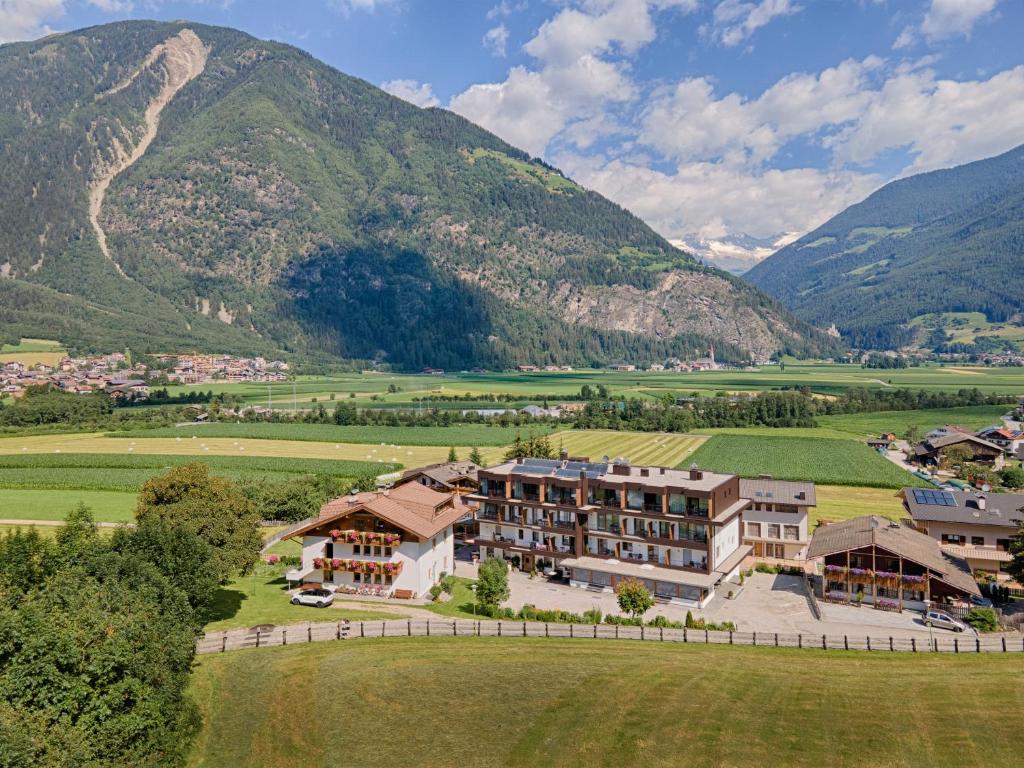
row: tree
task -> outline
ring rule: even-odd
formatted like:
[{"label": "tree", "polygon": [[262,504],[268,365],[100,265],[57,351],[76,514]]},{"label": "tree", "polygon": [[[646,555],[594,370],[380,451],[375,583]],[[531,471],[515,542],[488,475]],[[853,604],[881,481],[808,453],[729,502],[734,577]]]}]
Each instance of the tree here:
[{"label": "tree", "polygon": [[1012,556],[1012,560],[1007,564],[1005,570],[1013,579],[1019,583],[1024,583],[1024,507],[1017,510],[1021,517],[1015,521],[1018,526],[1018,530],[1011,539],[1009,547],[1009,551]]},{"label": "tree", "polygon": [[454,445],[448,449],[449,451],[447,457],[447,462],[458,462],[458,458]]},{"label": "tree", "polygon": [[517,432],[511,445],[504,455],[504,460],[509,461],[528,456],[527,447],[523,441],[520,433]]},{"label": "tree", "polygon": [[484,459],[478,448],[474,446],[471,450],[468,459],[475,464],[482,466],[484,465]]},{"label": "tree", "polygon": [[640,580],[632,578],[626,578],[616,584],[615,591],[620,609],[637,619],[653,606],[654,602],[651,594]]},{"label": "tree", "polygon": [[962,444],[955,444],[941,452],[940,457],[942,465],[947,468],[953,467],[958,465],[962,466],[968,462],[973,458],[973,453],[970,448]]},{"label": "tree", "polygon": [[1024,470],[1020,467],[1012,467],[1008,466],[999,471],[999,476],[1001,481],[1004,486],[1015,489],[1024,487]]},{"label": "tree", "polygon": [[163,521],[171,528],[184,533],[197,535],[211,546],[215,553],[215,565],[220,583],[227,583],[234,575],[247,573],[256,562],[262,543],[259,528],[259,515],[251,501],[228,479],[210,476],[208,467],[200,462],[173,467],[167,474],[149,479],[142,488],[135,513],[137,521],[141,524],[155,518]]},{"label": "tree", "polygon": [[904,435],[907,442],[913,445],[919,442],[921,437],[919,425],[914,424],[908,424],[904,431]]},{"label": "tree", "polygon": [[509,597],[510,592],[508,584],[508,570],[507,565],[503,559],[489,557],[479,565],[476,595],[480,603],[485,606],[496,607]]}]

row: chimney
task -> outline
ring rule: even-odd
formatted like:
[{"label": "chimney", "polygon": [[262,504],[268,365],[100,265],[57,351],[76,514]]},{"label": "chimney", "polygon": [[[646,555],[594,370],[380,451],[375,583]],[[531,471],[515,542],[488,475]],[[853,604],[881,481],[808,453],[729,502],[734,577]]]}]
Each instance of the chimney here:
[{"label": "chimney", "polygon": [[692,463],[689,469],[689,480],[700,480],[703,478],[703,474],[696,463]]},{"label": "chimney", "polygon": [[524,462],[524,458],[522,457],[517,457],[516,460],[516,464],[521,466]]},{"label": "chimney", "polygon": [[796,494],[796,498],[800,500],[805,500],[806,498],[806,492],[804,491],[800,491]]},{"label": "chimney", "polygon": [[987,504],[987,497],[983,494],[979,494],[977,497],[977,503],[978,509],[983,511],[986,510]]},{"label": "chimney", "polygon": [[665,474],[666,470],[666,468],[664,467],[660,467],[660,474],[663,475]]}]

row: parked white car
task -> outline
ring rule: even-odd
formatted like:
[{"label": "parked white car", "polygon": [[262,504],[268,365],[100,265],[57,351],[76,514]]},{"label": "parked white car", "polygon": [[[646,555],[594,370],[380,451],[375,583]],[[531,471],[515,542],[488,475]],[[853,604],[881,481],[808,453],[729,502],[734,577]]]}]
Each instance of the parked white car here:
[{"label": "parked white car", "polygon": [[314,606],[318,608],[323,608],[332,604],[334,600],[334,593],[326,589],[318,588],[302,590],[292,596],[291,603],[295,605],[305,605]]},{"label": "parked white car", "polygon": [[925,620],[925,624],[932,627],[947,629],[957,632],[963,632],[967,630],[967,625],[945,613],[938,611],[930,610],[926,613]]}]

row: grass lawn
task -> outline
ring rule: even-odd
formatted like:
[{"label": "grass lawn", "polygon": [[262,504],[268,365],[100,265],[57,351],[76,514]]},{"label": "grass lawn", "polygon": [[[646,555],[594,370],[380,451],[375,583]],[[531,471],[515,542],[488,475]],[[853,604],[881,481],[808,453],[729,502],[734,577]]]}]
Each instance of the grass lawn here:
[{"label": "grass lawn", "polygon": [[695,462],[703,468],[753,477],[766,472],[777,479],[808,480],[821,484],[897,488],[916,485],[928,487],[925,483],[887,460],[865,444],[849,440],[797,437],[768,437],[722,434],[711,437],[685,463]]},{"label": "grass lawn", "polygon": [[475,598],[469,587],[475,581],[462,577],[454,577],[455,585],[452,596],[446,601],[428,604],[425,608],[441,616],[452,618],[479,618],[479,615],[472,610]]},{"label": "grass lawn", "polygon": [[523,435],[551,433],[553,429],[552,425],[540,424],[521,427],[507,427],[472,424],[443,427],[376,426],[340,426],[324,424],[282,423],[211,423],[111,434],[116,437],[129,438],[184,437],[190,439],[194,436],[201,440],[216,437],[366,444],[370,445],[425,446],[504,446],[510,444],[518,432]]},{"label": "grass lawn", "polygon": [[19,344],[15,345],[5,344],[0,346],[0,366],[10,362],[19,362],[25,365],[32,366],[40,363],[51,366],[55,365],[67,352],[59,341],[34,339],[21,339]]},{"label": "grass lawn", "polygon": [[563,447],[573,456],[586,456],[598,462],[604,454],[614,458],[620,456],[626,457],[634,464],[674,466],[688,460],[695,450],[706,440],[706,436],[668,433],[648,433],[604,430],[576,430],[557,433],[550,438],[554,448]]},{"label": "grass lawn", "polygon": [[809,532],[813,532],[815,526],[822,520],[837,522],[855,517],[874,514],[898,520],[906,515],[896,490],[879,488],[820,485],[816,487],[817,507],[809,514],[808,527]]},{"label": "grass lawn", "polygon": [[34,520],[63,520],[67,514],[81,502],[90,507],[97,522],[128,522],[132,520],[137,494],[128,492],[72,490],[29,490],[0,488],[0,518]]},{"label": "grass lawn", "polygon": [[213,620],[204,628],[209,631],[249,627],[262,624],[279,625],[306,621],[367,620],[403,618],[400,614],[376,610],[368,604],[357,604],[353,607],[346,607],[354,604],[338,600],[331,607],[320,610],[306,606],[291,606],[287,593],[287,584],[284,578],[285,567],[259,564],[254,575],[242,578],[218,590],[213,607]]},{"label": "grass lawn", "polygon": [[355,640],[207,655],[199,658],[190,689],[203,714],[204,726],[193,751],[190,765],[217,768],[288,766],[436,766],[533,768],[537,766],[693,766],[697,767],[782,766],[789,768],[928,768],[1016,765],[1020,762],[1019,713],[1024,705],[1024,665],[1012,656],[895,655],[761,648],[576,640],[433,637]]}]

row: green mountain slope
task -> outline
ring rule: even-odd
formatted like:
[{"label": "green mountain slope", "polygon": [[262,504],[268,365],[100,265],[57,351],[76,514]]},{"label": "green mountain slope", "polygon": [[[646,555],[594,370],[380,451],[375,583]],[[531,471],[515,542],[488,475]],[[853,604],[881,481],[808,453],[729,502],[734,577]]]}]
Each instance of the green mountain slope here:
[{"label": "green mountain slope", "polygon": [[765,260],[745,275],[747,280],[778,298],[805,320],[819,324],[834,322],[846,338],[856,346],[891,348],[914,342],[935,344],[921,333],[921,316],[949,312],[982,312],[991,323],[1011,320],[1021,311],[1024,292],[1024,146],[999,156],[942,171],[927,173],[892,182]]},{"label": "green mountain slope", "polygon": [[722,358],[766,357],[776,351],[829,353],[835,343],[790,315],[755,289],[678,251],[631,214],[451,112],[414,107],[287,46],[259,41],[236,31],[185,23],[126,22],[0,47],[0,280],[0,335],[57,337],[78,348],[199,349],[384,360],[403,368],[647,360],[702,351],[712,342]]}]

